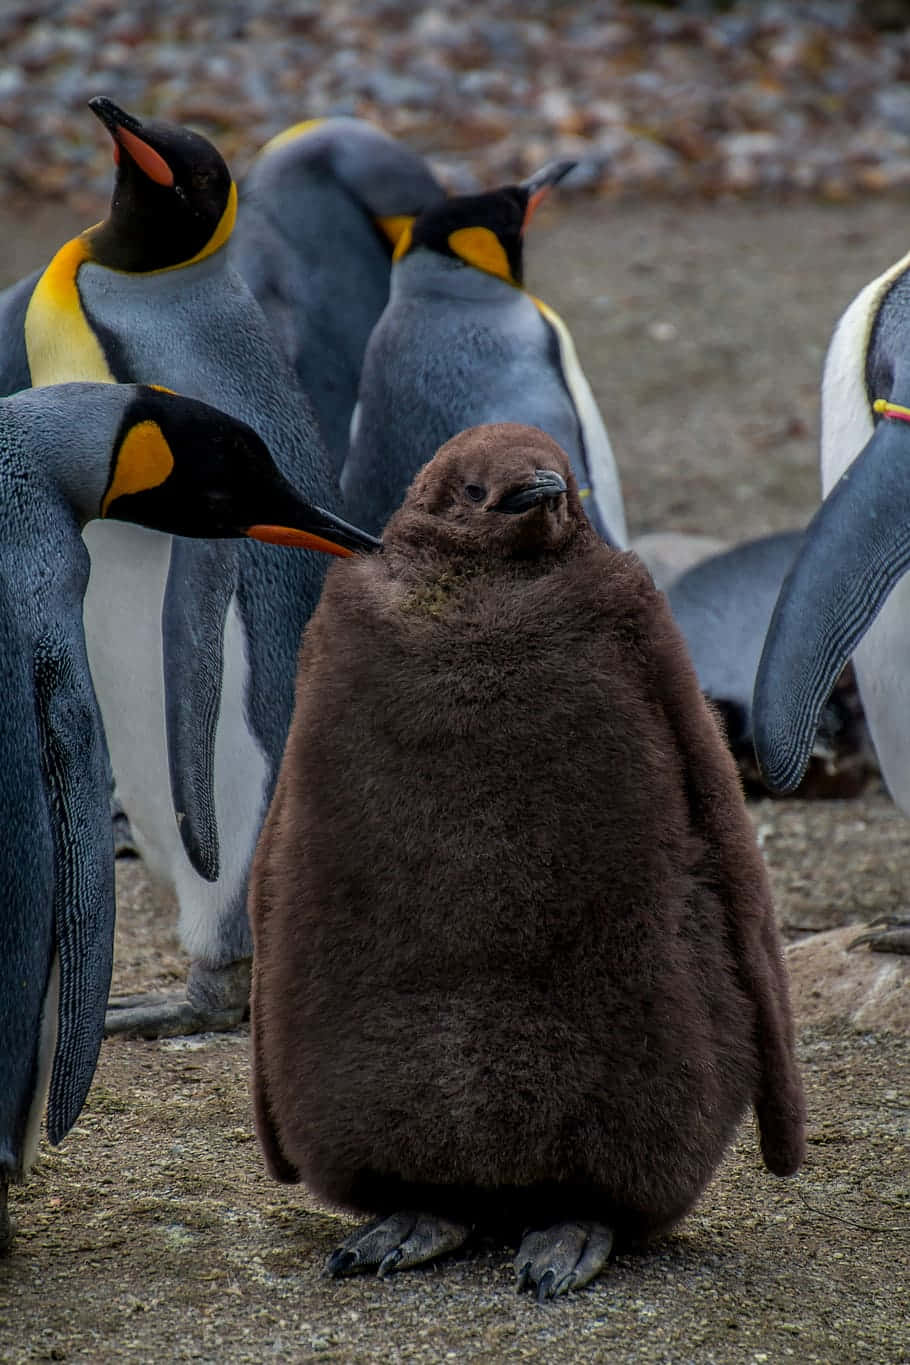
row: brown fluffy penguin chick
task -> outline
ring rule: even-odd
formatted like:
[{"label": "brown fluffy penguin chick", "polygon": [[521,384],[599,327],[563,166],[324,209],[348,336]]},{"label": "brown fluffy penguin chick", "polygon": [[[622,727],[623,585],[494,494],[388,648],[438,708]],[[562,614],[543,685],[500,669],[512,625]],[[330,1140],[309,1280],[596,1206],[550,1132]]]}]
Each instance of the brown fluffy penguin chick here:
[{"label": "brown fluffy penguin chick", "polygon": [[403,1268],[461,1244],[472,1227],[527,1230],[515,1263],[520,1283],[549,1298],[595,1276],[615,1243],[637,1242],[679,1220],[703,1190],[750,1103],[756,1110],[765,1164],[780,1176],[797,1170],[804,1150],[804,1104],[794,1056],[786,976],[766,876],[732,763],[664,599],[637,558],[603,544],[582,512],[565,453],[539,429],[504,424],[469,429],[448,442],[417,477],[385,533],[383,554],[333,567],[302,644],[296,711],[252,879],[254,1092],[258,1131],[271,1173],[340,1206],[378,1216],[333,1253],[330,1272]]}]

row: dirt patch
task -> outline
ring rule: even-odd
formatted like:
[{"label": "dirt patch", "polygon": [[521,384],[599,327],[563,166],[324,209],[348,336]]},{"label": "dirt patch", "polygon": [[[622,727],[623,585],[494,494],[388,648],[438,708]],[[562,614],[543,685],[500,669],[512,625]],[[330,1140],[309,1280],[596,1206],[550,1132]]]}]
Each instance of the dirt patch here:
[{"label": "dirt patch", "polygon": [[[0,1266],[0,1360],[437,1362],[443,1360],[573,1362],[868,1362],[873,1365],[910,1360],[906,1313],[910,1227],[910,1039],[891,1031],[854,1031],[838,1014],[815,1014],[799,1040],[810,1103],[809,1157],[797,1179],[779,1182],[763,1171],[750,1121],[702,1201],[677,1232],[644,1255],[620,1258],[591,1290],[543,1310],[513,1294],[509,1253],[481,1245],[471,1255],[389,1280],[326,1281],[320,1269],[349,1223],[267,1178],[250,1128],[247,1032],[191,1040],[107,1042],[85,1112],[61,1149],[44,1148],[28,1186],[12,1195],[19,1232],[14,1254]],[[817,378],[834,319],[856,289],[906,250],[903,204],[891,199],[850,206],[736,204],[699,207],[574,204],[570,214],[542,213],[532,239],[528,284],[566,315],[616,443],[632,532],[675,527],[734,539],[801,523],[816,505]],[[751,808],[770,867],[781,921],[793,939],[905,907],[910,879],[910,829],[880,788],[848,803],[756,802]],[[123,991],[170,984],[184,972],[170,905],[151,894],[140,865],[121,865],[115,986]],[[79,224],[45,217],[32,232],[19,216],[0,228],[25,244],[7,278],[40,262]]]}]

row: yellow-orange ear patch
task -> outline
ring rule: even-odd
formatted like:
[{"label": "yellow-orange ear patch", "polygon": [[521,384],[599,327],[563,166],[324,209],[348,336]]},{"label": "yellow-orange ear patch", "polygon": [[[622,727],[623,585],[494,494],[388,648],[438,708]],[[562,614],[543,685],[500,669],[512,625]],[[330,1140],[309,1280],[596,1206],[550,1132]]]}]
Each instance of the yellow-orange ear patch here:
[{"label": "yellow-orange ear patch", "polygon": [[467,263],[481,270],[503,279],[512,284],[516,283],[512,275],[506,252],[495,233],[487,227],[467,227],[452,232],[448,238],[448,243],[453,252]]},{"label": "yellow-orange ear patch", "polygon": [[393,263],[399,261],[408,251],[412,244],[412,227],[413,219],[405,225],[398,238],[393,253]]},{"label": "yellow-orange ear patch", "polygon": [[142,492],[164,483],[174,469],[175,461],[170,448],[158,424],[150,419],[131,426],[119,448],[110,484],[101,504],[101,517],[106,516],[110,505],[121,496]]},{"label": "yellow-orange ear patch", "polygon": [[393,248],[397,246],[404,232],[410,229],[414,221],[414,215],[393,215],[384,217],[376,217],[375,221],[379,227],[389,240]]},{"label": "yellow-orange ear patch", "polygon": [[174,186],[174,174],[167,162],[161,155],[135,134],[119,126],[116,132],[116,142],[126,150],[145,175],[155,183],[168,187]]}]

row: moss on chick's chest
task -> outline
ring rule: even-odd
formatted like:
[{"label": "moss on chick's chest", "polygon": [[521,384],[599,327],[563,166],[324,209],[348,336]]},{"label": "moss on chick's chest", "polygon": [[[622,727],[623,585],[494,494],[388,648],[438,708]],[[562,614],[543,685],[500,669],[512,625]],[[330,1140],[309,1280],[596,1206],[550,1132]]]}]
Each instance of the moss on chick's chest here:
[{"label": "moss on chick's chest", "polygon": [[401,604],[401,610],[406,614],[440,620],[462,604],[466,586],[478,575],[475,567],[465,565],[457,567],[446,567],[408,591]]}]

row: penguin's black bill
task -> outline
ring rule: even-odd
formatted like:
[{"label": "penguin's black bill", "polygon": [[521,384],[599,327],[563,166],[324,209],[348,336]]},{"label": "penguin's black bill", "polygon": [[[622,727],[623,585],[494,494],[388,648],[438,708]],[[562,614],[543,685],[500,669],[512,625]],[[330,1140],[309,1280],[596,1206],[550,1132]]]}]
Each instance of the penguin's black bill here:
[{"label": "penguin's black bill", "polygon": [[528,195],[522,226],[522,231],[527,228],[537,208],[553,187],[578,165],[575,160],[556,160],[548,163],[540,170],[521,182],[521,187]]},{"label": "penguin's black bill", "polygon": [[522,513],[544,501],[556,498],[567,492],[567,485],[561,475],[554,471],[546,470],[536,470],[534,482],[508,492],[494,505],[492,510],[510,514]]},{"label": "penguin's black bill", "polygon": [[267,543],[299,548],[304,548],[341,557],[350,557],[358,553],[372,553],[382,548],[382,541],[373,536],[321,509],[312,507],[312,516],[305,517],[306,525],[291,526],[264,524],[252,525],[246,529],[246,536]]},{"label": "penguin's black bill", "polygon": [[99,96],[89,100],[89,107],[109,131],[114,141],[114,161],[119,165],[121,148],[126,151],[142,172],[155,183],[169,188],[174,185],[175,177],[165,158],[146,141],[141,121],[121,109],[107,97]]},{"label": "penguin's black bill", "polygon": [[88,102],[88,106],[95,115],[114,137],[121,128],[137,134],[142,132],[142,125],[139,119],[129,114],[108,98],[103,96],[94,96]]}]

